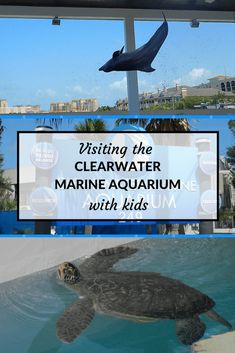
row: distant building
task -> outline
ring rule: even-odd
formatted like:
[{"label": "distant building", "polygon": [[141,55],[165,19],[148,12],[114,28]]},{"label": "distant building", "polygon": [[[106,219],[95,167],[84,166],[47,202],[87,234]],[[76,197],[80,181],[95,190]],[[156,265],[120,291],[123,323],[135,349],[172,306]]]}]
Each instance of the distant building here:
[{"label": "distant building", "polygon": [[[87,99],[76,99],[69,102],[59,102],[50,104],[50,109],[49,113],[64,113],[75,112],[73,113],[80,112],[95,112],[98,108],[98,103],[97,99]],[[0,99],[0,114],[27,114],[44,113],[48,113],[48,111],[42,111],[39,105],[17,105],[10,107],[6,99]]]},{"label": "distant building", "polygon": [[3,109],[8,107],[8,103],[6,99],[0,99],[0,109]]},{"label": "distant building", "polygon": [[235,77],[223,76],[224,75],[219,75],[209,79],[208,78],[209,82],[208,87],[218,89],[224,92],[235,92]]},{"label": "distant building", "polygon": [[39,113],[41,112],[40,105],[17,105],[12,107],[11,106],[9,114],[30,114]]},{"label": "distant building", "polygon": [[73,112],[92,112],[97,110],[98,108],[98,104],[97,99],[79,99],[75,100],[72,100],[71,103],[71,108]]},{"label": "distant building", "polygon": [[60,113],[67,112],[95,112],[98,108],[98,104],[97,99],[92,98],[88,99],[83,98],[81,99],[77,99],[70,102],[63,102],[51,103],[50,108],[50,112],[53,113],[62,112]]},{"label": "distant building", "polygon": [[39,113],[41,112],[40,105],[18,105],[10,107],[9,108],[7,100],[3,99],[0,99],[0,114],[28,114]]},{"label": "distant building", "polygon": [[[149,109],[159,104],[166,103],[171,103],[173,104],[177,102],[186,97],[195,96],[193,97],[198,97],[202,96],[207,97],[211,97],[217,95],[222,91],[217,88],[207,86],[205,84],[203,85],[191,87],[186,85],[176,85],[175,87],[165,88],[154,93],[143,93],[139,95],[140,106],[140,110]],[[128,111],[128,101],[126,97],[125,99],[121,99],[116,102],[116,106],[118,110],[124,111]],[[232,92],[227,92],[223,92],[227,96],[234,96]]]},{"label": "distant building", "polygon": [[51,103],[50,106],[50,111],[51,113],[62,112],[69,112],[71,111],[70,107],[70,103],[60,102],[56,102],[58,103]]}]

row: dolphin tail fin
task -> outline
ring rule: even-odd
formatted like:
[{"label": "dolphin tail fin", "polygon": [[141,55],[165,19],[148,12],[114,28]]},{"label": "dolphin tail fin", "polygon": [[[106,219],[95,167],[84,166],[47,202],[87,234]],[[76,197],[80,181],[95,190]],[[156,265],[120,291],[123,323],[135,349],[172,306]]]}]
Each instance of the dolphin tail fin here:
[{"label": "dolphin tail fin", "polygon": [[145,66],[139,69],[140,71],[147,72],[152,72],[156,70],[149,65],[147,66]]}]

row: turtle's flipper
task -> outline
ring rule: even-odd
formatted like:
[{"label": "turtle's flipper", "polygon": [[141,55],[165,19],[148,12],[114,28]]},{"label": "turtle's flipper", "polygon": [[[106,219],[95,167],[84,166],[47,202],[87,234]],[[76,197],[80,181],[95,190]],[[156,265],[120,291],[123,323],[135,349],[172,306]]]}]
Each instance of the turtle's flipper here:
[{"label": "turtle's flipper", "polygon": [[196,316],[188,319],[176,320],[176,334],[179,339],[182,343],[186,345],[190,345],[199,340],[204,334],[206,327],[204,323],[202,322],[198,316]]},{"label": "turtle's flipper", "polygon": [[226,320],[222,317],[215,311],[211,309],[211,310],[206,313],[206,314],[209,318],[218,322],[230,329],[232,328],[232,325]]},{"label": "turtle's flipper", "polygon": [[129,247],[127,246],[116,246],[118,247],[114,247],[100,250],[96,255],[103,256],[112,256],[116,255],[118,259],[125,258],[130,256],[138,251],[138,249]]},{"label": "turtle's flipper", "polygon": [[94,311],[92,303],[90,300],[85,298],[77,301],[71,305],[68,309],[66,309],[62,315],[58,320],[56,324],[56,329],[57,335],[59,339],[66,343],[70,343],[89,325],[92,320],[94,316]]},{"label": "turtle's flipper", "polygon": [[138,251],[138,249],[126,246],[116,246],[118,247],[114,247],[106,249],[101,250],[93,255],[82,263],[79,268],[80,268],[81,272],[87,275],[87,273],[99,273],[111,271],[114,264],[120,260],[126,258],[130,256]]}]

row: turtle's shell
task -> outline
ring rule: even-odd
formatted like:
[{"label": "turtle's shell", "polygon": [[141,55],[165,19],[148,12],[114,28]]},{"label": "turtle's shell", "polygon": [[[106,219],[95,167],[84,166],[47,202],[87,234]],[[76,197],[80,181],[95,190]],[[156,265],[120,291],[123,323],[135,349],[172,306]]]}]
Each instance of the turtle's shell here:
[{"label": "turtle's shell", "polygon": [[144,272],[112,272],[108,273],[95,275],[94,277],[83,279],[80,284],[83,294],[86,294],[101,311],[112,314],[131,315],[138,317],[166,319],[179,319],[191,317],[209,311],[215,305],[214,301],[206,295],[195,289],[188,286],[177,280],[162,276],[156,273]]}]

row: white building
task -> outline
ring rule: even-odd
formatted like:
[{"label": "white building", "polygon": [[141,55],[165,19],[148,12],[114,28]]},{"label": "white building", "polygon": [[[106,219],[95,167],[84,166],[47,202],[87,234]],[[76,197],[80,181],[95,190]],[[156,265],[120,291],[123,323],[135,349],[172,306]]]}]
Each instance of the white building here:
[{"label": "white building", "polygon": [[[159,104],[165,103],[169,103],[173,104],[177,102],[186,97],[212,97],[217,95],[221,92],[220,88],[214,87],[210,87],[209,84],[204,84],[197,86],[192,87],[185,85],[179,85],[177,83],[175,87],[165,88],[156,92],[150,92],[139,94],[140,110],[144,110],[149,109]],[[123,99],[119,99],[116,103],[117,110],[125,111],[129,110],[128,109],[128,102],[127,98]],[[227,91],[223,93],[228,97],[235,97],[232,92]]]},{"label": "white building", "polygon": [[218,89],[224,92],[235,92],[235,77],[219,75],[208,79],[209,81],[208,87]]},{"label": "white building", "polygon": [[0,114],[30,114],[39,113],[41,112],[40,105],[18,105],[10,107],[6,99],[0,99]]},{"label": "white building", "polygon": [[97,99],[93,98],[83,98],[79,99],[75,99],[70,102],[61,102],[51,103],[50,107],[50,111],[51,113],[64,112],[95,112],[98,108],[98,103]]}]

